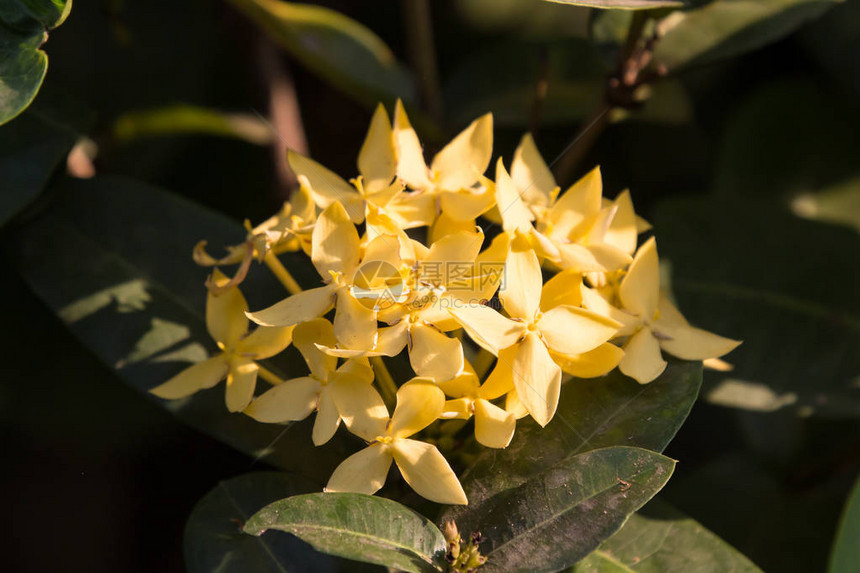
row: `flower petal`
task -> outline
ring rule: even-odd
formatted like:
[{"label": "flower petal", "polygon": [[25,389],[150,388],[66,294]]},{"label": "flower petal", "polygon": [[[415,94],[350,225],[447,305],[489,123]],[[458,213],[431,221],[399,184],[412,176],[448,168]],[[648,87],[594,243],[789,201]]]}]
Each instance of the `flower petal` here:
[{"label": "flower petal", "polygon": [[616,335],[620,323],[591,311],[571,306],[559,306],[544,313],[537,325],[549,348],[556,352],[569,355],[580,354],[593,349]]},{"label": "flower petal", "polygon": [[656,245],[656,240],[652,237],[639,248],[627,273],[620,284],[619,297],[625,309],[638,315],[642,320],[650,321],[653,317],[658,305],[660,280],[659,275],[659,263]]},{"label": "flower petal", "polygon": [[516,419],[514,415],[485,400],[480,399],[475,401],[475,436],[478,442],[490,448],[504,448],[508,446],[513,436],[516,425]]},{"label": "flower petal", "polygon": [[211,388],[226,377],[228,370],[228,362],[222,352],[210,358],[194,364],[183,370],[166,382],[150,390],[154,395],[164,399],[176,399],[188,396],[202,389]]},{"label": "flower petal", "polygon": [[618,365],[624,356],[624,351],[619,347],[607,342],[590,351],[574,355],[566,355],[551,353],[564,372],[578,378],[592,378],[602,376],[608,373]]},{"label": "flower petal", "polygon": [[517,350],[510,365],[513,372],[513,381],[519,397],[523,404],[530,414],[541,426],[545,426],[554,416],[558,404],[561,382],[561,369],[553,360],[544,344],[534,332],[529,332],[521,343],[517,344]]},{"label": "flower petal", "polygon": [[[218,294],[208,293],[206,305],[206,323],[209,334],[217,341],[231,347],[248,331],[248,320],[245,314],[248,309],[247,303],[239,288],[234,286]],[[218,269],[214,269],[211,280],[218,286],[228,283],[230,279],[221,273]]]},{"label": "flower petal", "polygon": [[250,360],[240,360],[232,363],[228,372],[226,386],[225,400],[228,411],[233,412],[238,412],[244,410],[250,403],[253,397],[259,368],[257,364]]},{"label": "flower petal", "polygon": [[449,234],[432,244],[429,251],[419,266],[419,272],[425,274],[431,269],[427,268],[431,265],[442,267],[442,284],[447,284],[447,267],[455,264],[472,263],[480,252],[484,239],[484,233],[472,226],[471,231],[459,231]]},{"label": "flower petal", "polygon": [[547,213],[546,219],[552,230],[552,238],[563,239],[567,238],[573,229],[587,218],[596,216],[600,212],[602,195],[602,182],[599,166],[595,168],[574,184],[565,192],[559,198]]},{"label": "flower petal", "polygon": [[335,173],[313,160],[292,151],[287,151],[288,163],[300,181],[304,180],[304,186],[311,195],[317,205],[324,209],[335,203],[343,203],[349,212],[352,219],[357,223],[362,221],[364,217],[363,201],[356,189]]},{"label": "flower petal", "polygon": [[246,314],[250,319],[261,326],[290,326],[317,318],[328,312],[334,304],[335,285],[324,286],[300,292],[285,299],[263,310]]},{"label": "flower petal", "polygon": [[398,438],[405,438],[423,429],[437,419],[441,414],[444,408],[445,398],[444,393],[432,382],[421,379],[414,379],[401,386],[397,393],[397,403],[388,430],[388,435]]},{"label": "flower petal", "polygon": [[513,317],[522,318],[529,322],[533,321],[539,309],[543,282],[540,265],[536,254],[529,248],[521,250],[513,247],[508,254],[505,265],[505,276],[499,292],[499,296],[506,311]]},{"label": "flower petal", "polygon": [[554,177],[539,152],[531,135],[527,133],[523,137],[515,152],[511,167],[511,177],[520,191],[524,201],[529,206],[545,207],[549,204],[550,198],[557,187]]},{"label": "flower petal", "polygon": [[334,334],[340,346],[347,349],[372,350],[377,343],[377,327],[376,312],[368,308],[350,294],[349,289],[343,288],[338,292],[334,322]]},{"label": "flower petal", "polygon": [[317,413],[312,433],[312,438],[314,445],[319,446],[325,444],[332,438],[340,424],[341,419],[332,394],[328,386],[324,386],[321,391],[317,408]]},{"label": "flower petal", "polygon": [[464,505],[468,504],[466,496],[459,481],[448,463],[435,446],[415,440],[407,439],[401,439],[393,441],[392,448],[393,458],[407,483],[420,495],[426,499],[443,504],[457,504]]},{"label": "flower petal", "polygon": [[447,336],[435,328],[421,323],[416,323],[410,328],[411,344],[409,350],[409,359],[413,369],[418,376],[431,378],[435,380],[450,380],[459,374],[463,368],[464,363],[463,350],[461,343],[458,339]]},{"label": "flower petal", "polygon": [[455,377],[451,379],[442,381],[437,381],[437,385],[442,389],[445,394],[453,398],[458,398],[469,395],[477,391],[480,385],[478,378],[469,364],[465,361],[463,371]]},{"label": "flower petal", "polygon": [[318,349],[317,344],[334,346],[336,342],[332,325],[328,320],[321,318],[304,322],[296,326],[293,332],[293,343],[303,356],[312,374],[320,380],[327,380],[328,376],[337,367],[337,358],[327,355]]},{"label": "flower petal", "polygon": [[384,484],[393,458],[389,447],[378,443],[369,446],[345,459],[335,470],[325,488],[326,492],[343,492],[362,493],[371,495],[377,492]]},{"label": "flower petal", "polygon": [[430,167],[437,177],[437,187],[446,190],[457,190],[471,187],[486,170],[489,164],[492,153],[493,135],[492,131],[493,121],[491,114],[486,114],[473,122],[435,155]]},{"label": "flower petal", "polygon": [[424,160],[422,146],[416,134],[409,121],[402,103],[399,99],[395,106],[393,132],[397,154],[397,176],[414,189],[428,189],[432,185],[429,179],[427,166]]},{"label": "flower petal", "polygon": [[582,302],[581,285],[582,287],[582,274],[574,270],[568,270],[558,273],[544,284],[541,291],[540,308],[542,312],[546,312],[553,308],[562,305],[580,306]]},{"label": "flower petal", "polygon": [[244,413],[258,421],[266,423],[278,423],[301,420],[305,419],[316,408],[321,388],[320,381],[310,377],[301,377],[288,380],[268,390],[251,402],[248,407],[244,409]]},{"label": "flower petal", "polygon": [[514,390],[514,377],[511,365],[518,350],[518,345],[515,344],[507,348],[501,349],[498,354],[498,359],[493,369],[480,388],[479,395],[482,399],[492,400],[504,395]]},{"label": "flower petal", "polygon": [[516,390],[512,390],[506,395],[505,406],[505,411],[512,413],[517,420],[521,419],[529,415],[529,414],[525,407],[520,400]]},{"label": "flower petal", "polygon": [[378,104],[372,118],[368,132],[358,156],[358,168],[363,178],[363,184],[366,191],[372,193],[388,187],[395,175],[397,165],[391,126],[387,112],[382,104]]},{"label": "flower petal", "polygon": [[623,190],[612,203],[616,210],[614,215],[606,232],[603,237],[604,242],[617,248],[630,255],[634,254],[636,250],[638,234],[637,227],[636,216],[629,190]]},{"label": "flower petal", "polygon": [[495,203],[495,194],[492,189],[482,188],[475,189],[470,188],[453,191],[442,191],[440,198],[440,206],[441,210],[449,215],[452,219],[460,221],[471,221],[489,210]]},{"label": "flower petal", "polygon": [[526,324],[508,319],[498,312],[480,303],[459,302],[449,311],[464,328],[468,334],[478,345],[494,354],[498,354],[499,350],[513,345],[526,329]]},{"label": "flower petal", "polygon": [[630,337],[623,347],[625,354],[619,364],[619,368],[621,372],[642,384],[647,383],[655,379],[665,370],[667,363],[662,357],[659,342],[648,327],[644,327]]},{"label": "flower petal", "polygon": [[327,389],[333,399],[340,416],[343,420],[350,432],[368,441],[372,441],[377,437],[384,434],[389,420],[389,412],[378,392],[370,383],[355,376],[347,374],[341,374],[328,384]]},{"label": "flower petal", "polygon": [[742,342],[720,336],[705,330],[690,326],[666,326],[658,320],[653,326],[654,330],[662,335],[657,342],[663,350],[679,358],[687,360],[701,360],[720,357],[736,348]]},{"label": "flower petal", "polygon": [[358,265],[360,252],[360,238],[354,225],[350,220],[344,207],[339,203],[333,203],[322,212],[316,222],[312,235],[312,262],[323,280],[329,281],[331,272],[342,273],[350,277]]},{"label": "flower petal", "polygon": [[283,351],[291,343],[294,326],[280,327],[274,327],[258,326],[255,330],[243,339],[237,344],[237,352],[244,354],[251,354],[256,359],[264,359],[275,355]]},{"label": "flower petal", "polygon": [[459,398],[446,401],[443,412],[440,416],[441,419],[460,419],[467,420],[472,417],[472,410],[473,398]]},{"label": "flower petal", "polygon": [[501,216],[503,229],[510,234],[515,232],[528,233],[531,228],[534,216],[523,201],[515,184],[505,169],[502,159],[498,159],[496,171],[495,188],[496,203]]}]

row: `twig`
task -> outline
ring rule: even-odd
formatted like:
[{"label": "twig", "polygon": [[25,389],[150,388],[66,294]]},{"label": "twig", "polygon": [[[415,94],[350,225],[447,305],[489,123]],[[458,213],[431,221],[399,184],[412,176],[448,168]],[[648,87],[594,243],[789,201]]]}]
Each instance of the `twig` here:
[{"label": "twig", "polygon": [[443,118],[443,108],[433,34],[432,19],[429,0],[404,0],[404,15],[410,59],[418,77],[423,101],[429,113],[438,122]]}]

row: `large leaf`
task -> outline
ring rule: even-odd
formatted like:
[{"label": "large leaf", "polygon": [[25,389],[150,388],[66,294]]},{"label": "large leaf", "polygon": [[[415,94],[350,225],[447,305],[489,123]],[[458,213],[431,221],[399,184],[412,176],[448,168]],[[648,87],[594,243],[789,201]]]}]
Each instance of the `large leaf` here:
[{"label": "large leaf", "polygon": [[736,366],[732,372],[710,374],[704,395],[715,403],[753,410],[789,408],[803,415],[860,416],[860,388],[855,384],[860,362],[857,350],[860,339],[860,285],[855,271],[860,250],[860,237],[854,230],[798,219],[775,204],[736,199],[677,199],[661,204],[654,219],[661,256],[671,262],[674,271],[673,286],[680,307],[693,324],[745,342],[726,358]]},{"label": "large leaf", "polygon": [[47,70],[48,62],[47,54],[40,48],[48,37],[48,30],[60,25],[70,13],[72,0],[12,0],[0,8],[0,126],[15,117],[29,105],[35,97],[41,85]]},{"label": "large leaf", "polygon": [[[11,257],[33,289],[83,343],[127,383],[145,393],[191,363],[202,360],[215,347],[207,333],[203,316],[206,292],[203,282],[207,272],[192,263],[191,248],[204,237],[215,245],[240,243],[245,237],[241,226],[187,201],[150,186],[118,178],[104,177],[90,180],[71,181],[54,189],[56,201],[40,216],[16,232],[7,246]],[[337,437],[324,447],[314,448],[310,438],[310,420],[289,427],[261,424],[244,415],[227,413],[224,403],[224,389],[222,384],[183,400],[158,401],[188,424],[252,455],[325,483],[331,471],[350,452],[347,444]],[[252,308],[261,308],[283,296],[284,292],[262,268],[255,266],[243,286]],[[305,375],[304,365],[294,371],[289,360],[271,365],[285,375]],[[287,263],[301,282],[301,257]],[[306,463],[313,456],[315,464]]]},{"label": "large leaf", "polygon": [[501,450],[485,449],[461,478],[471,506],[497,494],[562,461],[582,452],[612,446],[635,446],[662,452],[686,418],[697,396],[701,380],[701,363],[671,361],[665,373],[650,384],[641,385],[615,371],[603,378],[586,380],[574,379],[563,385],[556,416],[544,429],[529,419],[520,421],[515,436],[508,448]]},{"label": "large leaf", "polygon": [[700,524],[658,499],[654,499],[638,512],[631,516],[621,529],[601,544],[599,548],[574,566],[569,573],[686,573],[693,571],[697,573],[760,573],[760,569],[739,552]]},{"label": "large leaf", "polygon": [[340,13],[324,7],[276,0],[230,0],[231,3],[253,20],[296,59],[337,87],[366,103],[375,105],[378,100],[391,101],[398,97],[409,102],[414,99],[414,87],[407,71],[400,65],[387,45],[368,28]]},{"label": "large leaf", "polygon": [[362,494],[339,493],[297,495],[272,503],[259,511],[245,525],[246,534],[260,535],[271,528],[292,533],[321,551],[355,560],[383,565],[415,573],[443,571],[446,542],[440,530],[423,516],[392,500]]},{"label": "large leaf", "polygon": [[613,447],[590,451],[569,457],[524,481],[512,478],[506,489],[493,496],[477,501],[470,498],[470,505],[448,508],[442,519],[453,519],[461,532],[481,531],[487,541],[482,546],[482,553],[489,558],[483,572],[531,572],[554,571],[569,566],[586,556],[620,527],[631,513],[637,510],[656,494],[668,480],[674,468],[674,461],[652,451],[627,447]]},{"label": "large leaf", "polygon": [[830,560],[828,573],[849,573],[856,571],[860,558],[860,546],[857,542],[860,537],[860,479],[858,479],[849,497],[842,515]]},{"label": "large leaf", "polygon": [[807,22],[816,18],[842,0],[715,0],[697,8],[670,14],[660,22],[661,38],[655,50],[655,59],[666,66],[671,71],[733,57],[760,48],[778,40],[791,33]]},{"label": "large leaf", "polygon": [[71,130],[46,121],[28,112],[0,129],[0,179],[3,183],[0,192],[0,227],[4,224],[40,193],[75,142],[76,134]]},{"label": "large leaf", "polygon": [[685,5],[683,0],[547,0],[557,3],[596,8],[605,9],[636,10],[644,10],[667,7],[677,7]]},{"label": "large leaf", "polygon": [[255,537],[244,534],[242,528],[245,522],[262,507],[287,495],[304,493],[315,489],[313,484],[305,484],[294,476],[273,472],[255,472],[221,482],[196,504],[186,524],[184,540],[185,561],[188,573],[244,573],[250,571],[257,573],[283,573],[287,571],[329,572],[337,569],[334,558],[315,551],[305,543],[292,536],[272,534]]}]

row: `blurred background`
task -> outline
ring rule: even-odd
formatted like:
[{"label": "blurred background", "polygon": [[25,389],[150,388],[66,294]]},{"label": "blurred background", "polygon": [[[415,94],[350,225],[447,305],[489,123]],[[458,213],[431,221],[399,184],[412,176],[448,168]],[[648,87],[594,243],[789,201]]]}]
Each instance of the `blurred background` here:
[{"label": "blurred background", "polygon": [[[680,462],[663,496],[771,572],[825,571],[841,511],[860,469],[860,137],[860,2],[760,2],[750,15],[720,9],[732,1],[693,2],[685,21],[659,11],[637,24],[638,12],[603,11],[536,0],[330,1],[316,3],[352,19],[309,24],[280,15],[271,1],[80,0],[44,47],[51,63],[41,91],[28,111],[0,129],[0,187],[19,151],[54,169],[50,185],[68,176],[119,175],[166,189],[236,220],[262,221],[279,208],[293,182],[283,157],[288,145],[349,178],[374,105],[403,98],[430,154],[477,116],[492,111],[495,119],[495,154],[509,162],[520,137],[529,130],[563,186],[600,164],[607,197],[630,187],[637,211],[653,224],[675,297],[692,324],[746,342],[726,358],[735,369],[707,372],[700,400],[666,453]],[[22,247],[15,230],[39,212],[38,198],[3,229],[2,333],[4,383],[0,387],[0,424],[4,428],[3,505],[11,509],[11,530],[3,542],[8,571],[183,571],[182,530],[194,503],[221,480],[266,466],[188,427],[136,390],[123,384],[27,285],[33,277],[19,271]],[[636,54],[650,59],[626,89],[618,62]],[[629,28],[642,24],[645,53],[631,52],[625,41]],[[712,21],[732,33],[705,46]],[[341,42],[329,27],[352,38]]]}]

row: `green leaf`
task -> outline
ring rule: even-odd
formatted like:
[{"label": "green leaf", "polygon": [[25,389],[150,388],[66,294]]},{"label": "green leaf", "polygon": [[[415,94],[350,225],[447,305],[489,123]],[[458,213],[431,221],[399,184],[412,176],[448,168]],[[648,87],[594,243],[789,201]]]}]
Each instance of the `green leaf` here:
[{"label": "green leaf", "polygon": [[248,114],[232,113],[196,106],[182,104],[149,110],[128,112],[119,117],[113,125],[113,135],[119,142],[124,143],[140,138],[189,134],[204,134],[235,138],[259,145],[267,145],[273,141],[274,135],[270,126],[261,118]]},{"label": "green leaf", "polygon": [[629,515],[641,507],[663,487],[673,472],[675,461],[651,451],[627,447],[613,447],[590,451],[569,457],[524,481],[513,476],[503,491],[477,502],[470,498],[468,506],[451,507],[443,514],[442,521],[453,519],[463,534],[479,530],[486,539],[481,549],[488,560],[482,572],[532,572],[555,571],[571,565],[584,557],[620,528]]},{"label": "green leaf", "polygon": [[35,97],[46,74],[48,63],[47,54],[40,48],[48,38],[48,30],[60,25],[68,15],[72,5],[72,0],[13,0],[0,8],[0,125],[6,123],[27,108]]},{"label": "green leaf", "polygon": [[858,479],[846,503],[830,558],[828,573],[849,573],[856,571],[858,563],[860,563],[860,546],[857,542],[860,537],[860,479]]},{"label": "green leaf", "polygon": [[568,573],[687,573],[693,571],[697,573],[761,573],[760,569],[739,552],[697,522],[658,499],[654,499],[643,508],[631,516],[621,529],[601,544],[599,548],[574,566]]},{"label": "green leaf", "polygon": [[[204,359],[215,347],[205,328],[204,311],[206,295],[204,280],[208,272],[192,263],[191,250],[199,239],[210,239],[212,246],[238,244],[246,235],[240,225],[192,203],[151,186],[116,177],[101,177],[88,180],[72,180],[53,189],[55,199],[42,214],[14,233],[6,245],[11,259],[39,297],[56,313],[72,332],[125,382],[152,398],[190,425],[250,455],[288,469],[324,484],[333,470],[354,448],[343,432],[323,447],[315,448],[309,436],[313,418],[290,426],[262,424],[240,413],[230,414],[225,408],[223,383],[182,400],[162,401],[147,392],[194,362]],[[285,292],[262,267],[254,266],[242,287],[252,308],[261,308],[285,296]],[[304,375],[307,371],[302,362],[287,353],[268,366],[284,375]],[[304,255],[284,260],[300,282],[311,273]]]},{"label": "green leaf", "polygon": [[664,18],[658,25],[661,36],[655,50],[655,60],[672,71],[734,57],[770,44],[793,32],[805,23],[820,16],[842,0],[716,0],[697,8],[673,13]]},{"label": "green leaf", "polygon": [[560,462],[582,452],[612,446],[635,446],[662,452],[686,418],[698,394],[702,370],[701,363],[672,360],[663,375],[647,385],[640,385],[616,370],[605,377],[587,380],[573,379],[563,385],[556,416],[544,429],[529,419],[519,421],[516,433],[509,447],[501,450],[485,449],[461,479],[471,507]]},{"label": "green leaf", "polygon": [[441,531],[423,516],[392,500],[362,494],[340,493],[318,493],[291,497],[270,504],[254,515],[245,526],[245,533],[260,535],[267,530],[274,529],[294,534],[320,551],[364,562],[378,564],[415,573],[443,571],[446,543]]},{"label": "green leaf", "polygon": [[653,220],[662,259],[670,261],[675,273],[671,284],[681,309],[692,324],[731,338],[742,339],[744,343],[725,358],[736,366],[730,373],[710,373],[703,395],[716,404],[760,411],[787,408],[801,415],[813,414],[836,417],[860,416],[860,391],[855,380],[860,367],[860,355],[856,351],[860,337],[860,285],[854,272],[860,252],[860,236],[852,230],[799,219],[786,212],[779,204],[734,198],[692,198],[667,201],[660,205]]},{"label": "green leaf", "polygon": [[679,7],[684,5],[684,0],[546,0],[557,3],[604,9],[631,10],[644,10],[667,7]]},{"label": "green leaf", "polygon": [[186,524],[184,539],[184,552],[188,573],[242,573],[250,571],[257,573],[283,573],[287,571],[311,571],[318,572],[335,570],[335,559],[315,551],[296,537],[280,535],[249,536],[242,532],[243,524],[260,508],[288,494],[297,494],[315,490],[313,484],[304,483],[296,477],[277,472],[255,472],[221,482],[196,504]]},{"label": "green leaf", "polygon": [[389,47],[368,28],[336,11],[318,6],[273,0],[228,0],[254,21],[297,60],[338,88],[369,105],[374,105],[379,101],[389,101],[400,98],[407,102],[414,100],[415,94],[410,74],[398,62]]},{"label": "green leaf", "polygon": [[3,183],[3,187],[0,191],[0,227],[6,223],[42,191],[55,170],[61,164],[76,140],[76,134],[71,130],[47,121],[29,113],[16,118],[13,122],[0,128],[0,179]]}]

